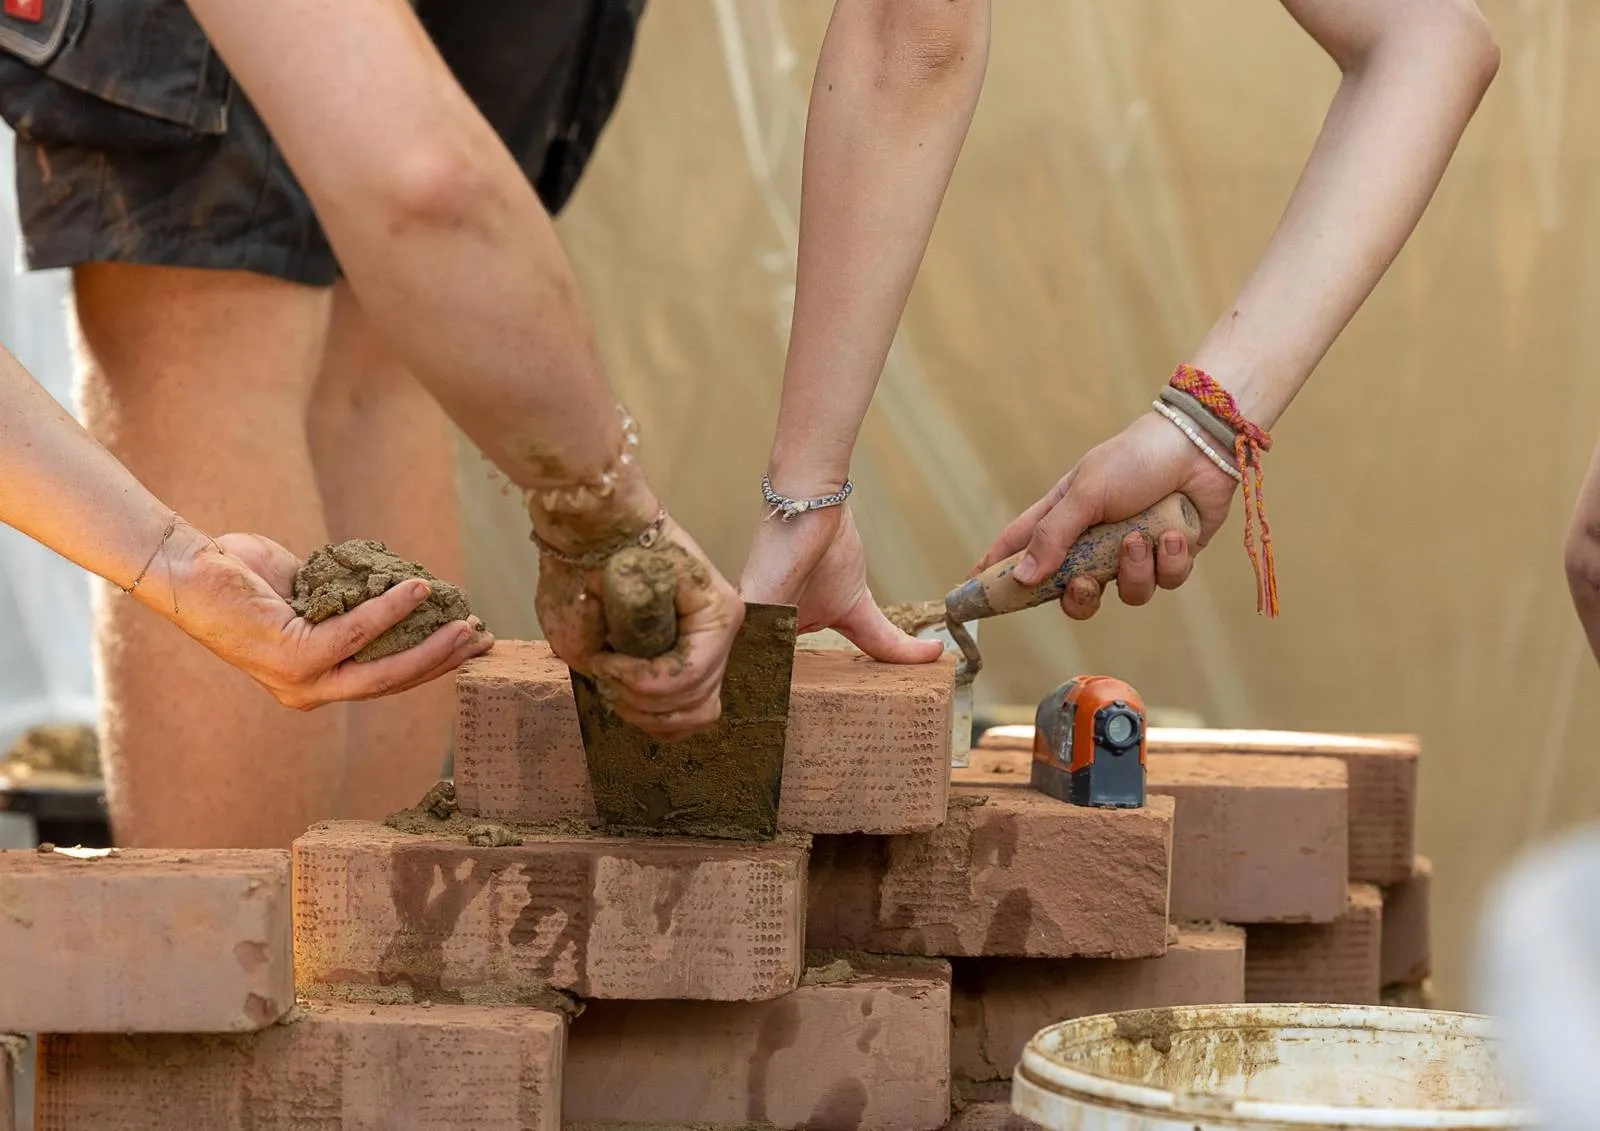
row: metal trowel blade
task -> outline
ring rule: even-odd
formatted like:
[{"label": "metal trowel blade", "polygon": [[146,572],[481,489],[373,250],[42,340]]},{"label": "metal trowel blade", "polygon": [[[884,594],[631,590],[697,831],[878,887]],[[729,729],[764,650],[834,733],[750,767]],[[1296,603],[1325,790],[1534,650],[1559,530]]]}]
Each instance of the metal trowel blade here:
[{"label": "metal trowel blade", "polygon": [[571,674],[593,795],[602,827],[608,835],[672,835],[743,840],[771,840],[778,834],[777,818],[796,638],[796,606],[747,603],[744,622],[732,646],[722,686],[722,716],[712,727],[675,742],[659,742],[620,718],[603,702],[593,681],[575,670]]}]

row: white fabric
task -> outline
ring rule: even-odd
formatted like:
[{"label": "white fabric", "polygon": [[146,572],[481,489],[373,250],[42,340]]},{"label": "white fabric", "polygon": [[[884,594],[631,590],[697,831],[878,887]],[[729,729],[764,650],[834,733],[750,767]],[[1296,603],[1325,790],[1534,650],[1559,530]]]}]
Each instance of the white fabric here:
[{"label": "white fabric", "polygon": [[[0,751],[30,726],[54,723],[92,723],[96,716],[96,697],[92,666],[89,576],[81,570],[10,527],[0,526]],[[11,133],[0,126],[0,340],[55,397],[70,408],[72,367],[66,316],[68,272],[24,273],[17,227]]]}]

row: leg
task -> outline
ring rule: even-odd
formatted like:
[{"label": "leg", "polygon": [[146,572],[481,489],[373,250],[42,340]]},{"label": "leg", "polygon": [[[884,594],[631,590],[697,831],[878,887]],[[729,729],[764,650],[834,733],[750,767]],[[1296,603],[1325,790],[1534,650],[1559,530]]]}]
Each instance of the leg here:
[{"label": "leg", "polygon": [[[204,530],[261,530],[303,556],[328,539],[303,425],[328,323],[329,291],[247,273],[109,263],[78,267],[75,283],[84,365],[82,392],[86,425],[146,484]],[[287,846],[309,823],[331,816],[342,769],[345,718],[337,707],[301,715],[281,707],[243,675],[185,639],[175,628],[102,587],[97,598],[97,647],[103,694],[103,750],[115,833],[120,844],[163,846]]]},{"label": "leg", "polygon": [[[332,539],[377,538],[447,581],[465,582],[460,515],[454,476],[453,435],[446,416],[418,382],[380,345],[346,283],[336,284],[328,341],[310,410],[308,432],[316,476]],[[440,776],[451,740],[455,707],[454,680],[442,679],[380,702],[349,704],[345,775],[337,806],[339,817],[373,819],[415,803]]]}]

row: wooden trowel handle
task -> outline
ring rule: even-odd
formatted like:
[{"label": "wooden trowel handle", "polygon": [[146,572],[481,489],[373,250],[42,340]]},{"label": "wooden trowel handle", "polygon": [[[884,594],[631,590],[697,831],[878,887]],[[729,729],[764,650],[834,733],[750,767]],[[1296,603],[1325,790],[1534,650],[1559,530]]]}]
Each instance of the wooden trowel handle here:
[{"label": "wooden trowel handle", "polygon": [[1075,543],[1059,568],[1037,586],[1025,586],[1014,580],[1013,570],[1025,551],[1021,551],[993,565],[948,594],[946,606],[950,619],[959,623],[1026,609],[1060,598],[1073,576],[1090,576],[1103,585],[1115,578],[1121,545],[1129,534],[1138,532],[1153,544],[1168,530],[1179,530],[1192,545],[1199,538],[1200,522],[1197,510],[1186,496],[1176,492],[1132,519],[1090,527]]},{"label": "wooden trowel handle", "polygon": [[631,547],[615,554],[606,564],[603,574],[603,605],[607,629],[607,644],[616,652],[640,658],[652,658],[673,649],[677,635],[677,613],[675,605],[677,572],[674,562],[663,550]]}]

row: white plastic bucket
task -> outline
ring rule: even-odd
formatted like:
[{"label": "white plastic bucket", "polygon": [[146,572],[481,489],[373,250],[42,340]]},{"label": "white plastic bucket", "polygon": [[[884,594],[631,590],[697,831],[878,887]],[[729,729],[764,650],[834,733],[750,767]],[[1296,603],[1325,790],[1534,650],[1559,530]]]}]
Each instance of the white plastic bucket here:
[{"label": "white plastic bucket", "polygon": [[1082,1018],[1045,1028],[1028,1043],[1013,1076],[1013,1107],[1018,1114],[1053,1131],[1202,1131],[1331,1128],[1534,1128],[1531,1114],[1511,1106],[1497,1066],[1495,1043],[1487,1018],[1472,1015],[1392,1008],[1303,1005],[1227,1005],[1144,1010]]}]

